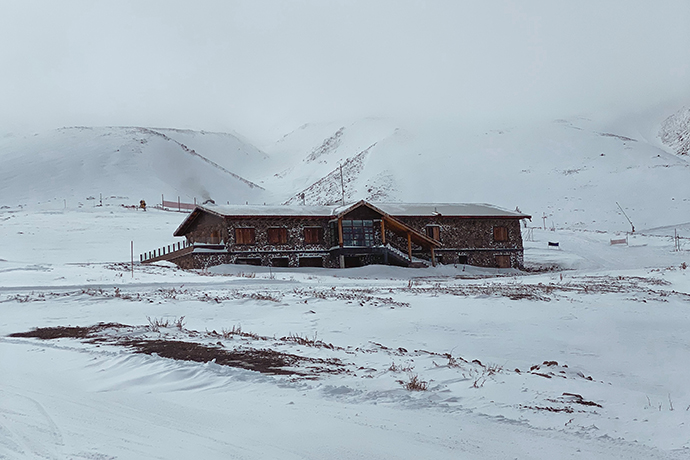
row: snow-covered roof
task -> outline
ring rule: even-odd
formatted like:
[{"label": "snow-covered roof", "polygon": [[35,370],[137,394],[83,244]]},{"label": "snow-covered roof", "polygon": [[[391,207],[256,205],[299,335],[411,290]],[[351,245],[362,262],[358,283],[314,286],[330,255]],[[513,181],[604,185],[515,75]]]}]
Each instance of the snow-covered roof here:
[{"label": "snow-covered roof", "polygon": [[[367,203],[392,216],[435,216],[494,217],[529,218],[530,216],[515,211],[511,211],[488,204],[478,203]],[[210,212],[223,216],[316,216],[326,217],[339,215],[365,202],[361,201],[356,203],[351,203],[344,205],[321,206],[265,205],[204,205],[199,207]]]},{"label": "snow-covered roof", "polygon": [[450,216],[483,217],[505,217],[528,218],[531,216],[518,212],[507,210],[493,205],[481,203],[371,203],[377,208],[393,216]]},{"label": "snow-covered roof", "polygon": [[220,205],[205,204],[197,207],[222,216],[311,216],[324,217],[334,215],[334,211],[341,206],[307,206],[285,205]]}]

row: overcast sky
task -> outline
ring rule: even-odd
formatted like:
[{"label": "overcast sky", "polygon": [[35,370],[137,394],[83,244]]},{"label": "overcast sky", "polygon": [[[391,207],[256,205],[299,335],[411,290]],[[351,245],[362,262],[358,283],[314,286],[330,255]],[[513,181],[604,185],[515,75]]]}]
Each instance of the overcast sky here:
[{"label": "overcast sky", "polygon": [[270,1],[196,0],[192,1],[0,0],[0,131],[35,130],[74,125],[138,125],[228,131],[233,130],[259,140],[307,122],[367,116],[417,117],[427,119],[503,120],[559,116],[613,109],[623,111],[675,98],[690,99],[690,0],[507,1],[299,0]]}]

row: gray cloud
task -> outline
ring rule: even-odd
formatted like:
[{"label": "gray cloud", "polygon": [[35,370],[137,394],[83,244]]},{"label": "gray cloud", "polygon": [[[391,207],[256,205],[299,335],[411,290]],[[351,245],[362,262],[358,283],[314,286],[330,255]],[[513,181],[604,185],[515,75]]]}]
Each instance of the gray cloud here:
[{"label": "gray cloud", "polygon": [[64,0],[60,2],[27,0],[4,3],[0,24],[0,121],[4,129],[39,129],[69,125],[143,125],[215,130],[234,130],[261,138],[309,121],[369,115],[471,120],[510,120],[604,110],[624,111],[667,100],[690,97],[690,2],[685,1],[496,1],[474,2],[440,1],[131,1],[103,2]]}]

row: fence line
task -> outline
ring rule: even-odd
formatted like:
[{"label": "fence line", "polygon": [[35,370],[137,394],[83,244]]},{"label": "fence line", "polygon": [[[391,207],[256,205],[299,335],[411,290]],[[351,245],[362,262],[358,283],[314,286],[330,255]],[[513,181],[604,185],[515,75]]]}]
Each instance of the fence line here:
[{"label": "fence line", "polygon": [[193,245],[185,240],[150,251],[140,254],[140,262],[142,262],[159,257],[181,250]]},{"label": "fence line", "polygon": [[197,206],[196,198],[194,198],[194,203],[185,203],[180,201],[180,197],[178,196],[176,201],[167,201],[164,199],[164,195],[161,195],[161,207],[164,208],[176,209],[179,211],[188,210],[192,210]]}]

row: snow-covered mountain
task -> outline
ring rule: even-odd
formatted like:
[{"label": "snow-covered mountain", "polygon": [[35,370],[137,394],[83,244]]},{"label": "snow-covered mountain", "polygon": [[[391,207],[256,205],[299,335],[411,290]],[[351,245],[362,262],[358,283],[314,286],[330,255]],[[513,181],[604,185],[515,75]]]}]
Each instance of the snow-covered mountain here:
[{"label": "snow-covered mountain", "polygon": [[533,225],[590,230],[626,231],[631,228],[617,203],[624,209],[637,230],[690,227],[690,167],[688,160],[690,109],[656,110],[624,118],[578,117],[481,129],[454,123],[399,123],[389,119],[369,118],[355,121],[304,125],[261,150],[232,134],[169,129],[131,128],[67,128],[27,137],[0,140],[0,205],[12,206],[50,201],[60,207],[66,199],[73,205],[92,197],[123,197],[135,204],[140,198],[156,204],[162,195],[184,201],[212,199],[219,203],[257,203],[320,204],[354,200],[426,202],[487,202],[511,209],[517,208],[534,216]]},{"label": "snow-covered mountain", "polygon": [[178,196],[184,201],[214,199],[220,202],[231,201],[237,203],[260,201],[265,193],[263,188],[240,175],[265,160],[265,155],[252,146],[231,135],[226,134],[128,127],[71,127],[24,137],[6,137],[0,141],[0,205],[11,206],[37,204],[63,206],[67,200],[69,207],[100,196],[125,203],[137,203],[141,198],[150,203],[159,203],[162,194],[169,200],[176,200]]},{"label": "snow-covered mountain", "polygon": [[[266,149],[273,156],[284,155],[292,160],[285,169],[261,183],[271,190],[280,191],[284,202],[315,204],[338,202],[344,196],[346,201],[361,199],[418,202],[490,202],[512,209],[516,207],[534,216],[533,224],[578,229],[624,231],[632,229],[616,203],[620,203],[638,230],[683,224],[690,221],[690,166],[683,149],[688,138],[689,112],[685,108],[670,117],[667,112],[659,111],[622,119],[601,119],[582,117],[480,130],[455,124],[439,125],[396,125],[380,120],[365,120],[349,125],[305,125]],[[296,156],[297,146],[301,146],[301,157]]]}]

